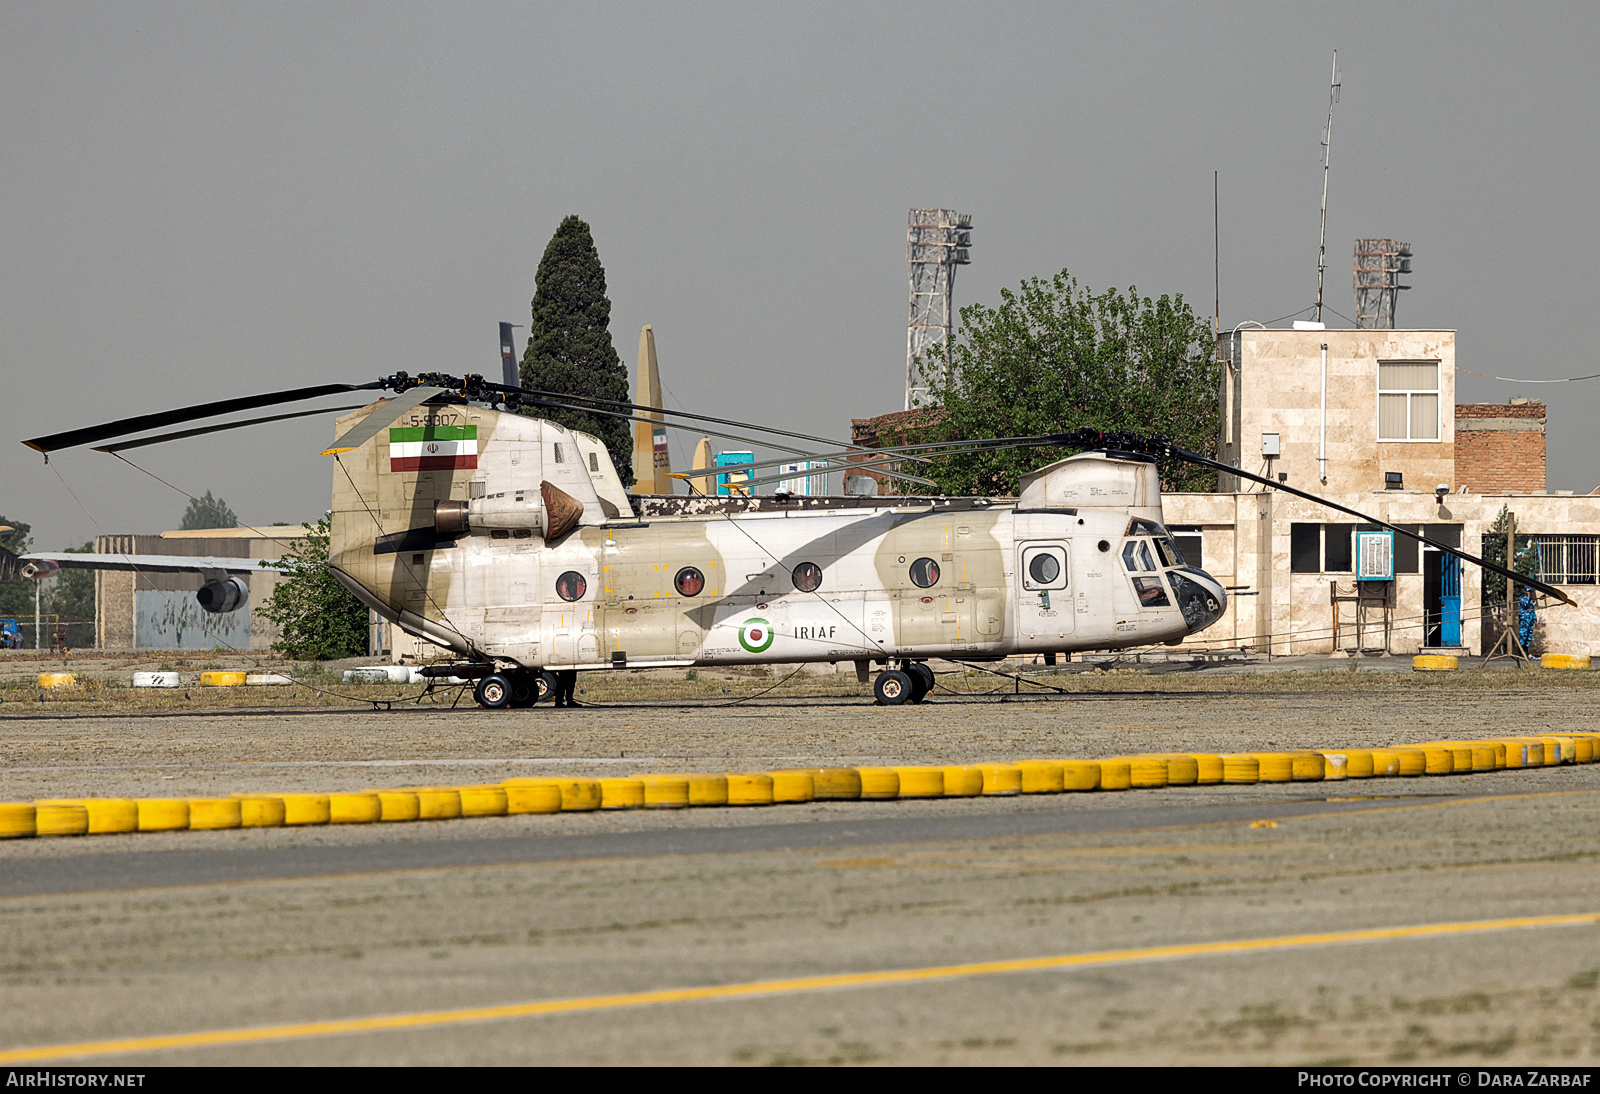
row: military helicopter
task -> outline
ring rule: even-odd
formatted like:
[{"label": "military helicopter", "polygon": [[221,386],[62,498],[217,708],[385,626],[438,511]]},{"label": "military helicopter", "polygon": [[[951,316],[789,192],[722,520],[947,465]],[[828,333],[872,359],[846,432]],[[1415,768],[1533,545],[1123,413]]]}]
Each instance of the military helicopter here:
[{"label": "military helicopter", "polygon": [[[42,453],[246,409],[353,391],[395,392],[337,418],[338,439],[322,454],[334,456],[329,570],[359,601],[403,629],[453,650],[463,661],[430,671],[476,679],[475,700],[485,708],[526,707],[569,688],[576,672],[612,669],[850,661],[882,705],[921,702],[935,684],[930,657],[972,662],[1179,642],[1223,616],[1227,595],[1216,578],[1185,562],[1163,523],[1157,457],[1173,457],[1284,490],[1429,544],[1571,604],[1560,590],[1396,526],[1182,448],[1163,438],[1081,429],[1061,434],[853,451],[860,466],[925,484],[911,470],[930,456],[1017,446],[1082,450],[1026,474],[1016,498],[917,496],[821,499],[763,497],[717,506],[692,497],[630,497],[599,439],[514,410],[523,405],[644,421],[640,413],[676,415],[695,423],[746,424],[630,403],[529,390],[469,376],[397,373],[370,383],[322,385],[183,408],[27,440]],[[279,415],[121,442],[145,445],[289,416]]]}]

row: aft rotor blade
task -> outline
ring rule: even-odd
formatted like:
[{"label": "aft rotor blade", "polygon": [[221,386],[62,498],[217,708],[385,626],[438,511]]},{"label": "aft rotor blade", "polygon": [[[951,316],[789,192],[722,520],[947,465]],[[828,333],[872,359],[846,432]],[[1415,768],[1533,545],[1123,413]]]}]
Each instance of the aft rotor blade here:
[{"label": "aft rotor blade", "polygon": [[440,387],[420,386],[409,389],[388,402],[378,407],[344,433],[328,448],[322,451],[320,455],[332,455],[352,450],[370,440],[400,417],[435,396],[446,393]]},{"label": "aft rotor blade", "polygon": [[[827,470],[867,470],[877,474],[913,482],[921,485],[934,486],[939,485],[932,480],[896,471],[888,470],[886,465],[891,461],[885,461],[881,464],[870,462],[845,462]],[[819,469],[815,471],[762,476],[751,480],[741,480],[738,485],[751,487],[805,477],[811,474],[827,473]],[[716,469],[713,473],[724,473],[737,472],[750,465],[732,465],[728,467]],[[702,475],[692,475],[691,477],[705,477]]]},{"label": "aft rotor blade", "polygon": [[[1527,576],[1404,528],[1310,493],[1231,466],[1163,441],[1161,447],[1172,456],[1194,464],[1244,478],[1305,499],[1387,529],[1454,556],[1539,591],[1563,603],[1575,606],[1575,601],[1558,589],[1534,578]],[[1514,551],[1508,551],[1509,559]]]},{"label": "aft rotor blade", "polygon": [[107,445],[94,447],[93,451],[111,453],[228,430],[289,419],[360,409],[360,405],[325,408],[257,418],[175,432]]},{"label": "aft rotor blade", "polygon": [[25,445],[47,455],[51,452],[126,435],[235,412],[317,398],[322,396],[381,387],[379,383],[357,385],[345,384],[324,384],[208,403],[123,419],[99,425],[66,431],[23,441]]}]

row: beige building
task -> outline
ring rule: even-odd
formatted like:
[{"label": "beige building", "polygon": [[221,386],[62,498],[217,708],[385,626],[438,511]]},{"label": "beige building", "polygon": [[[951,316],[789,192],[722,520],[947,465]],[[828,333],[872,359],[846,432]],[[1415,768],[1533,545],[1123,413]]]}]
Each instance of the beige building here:
[{"label": "beige building", "polygon": [[[1455,332],[1444,330],[1242,330],[1223,334],[1223,461],[1477,554],[1503,506],[1516,513],[1519,547],[1527,536],[1539,549],[1544,579],[1563,588],[1580,605],[1542,607],[1535,642],[1549,651],[1578,654],[1600,653],[1600,602],[1596,558],[1600,537],[1600,497],[1545,491],[1544,407],[1521,399],[1505,406],[1455,405]],[[1223,476],[1218,494],[1165,494],[1164,518],[1183,544],[1200,548],[1199,565],[1231,587],[1227,615],[1187,644],[1301,654],[1361,650],[1409,653],[1431,648],[1481,653],[1497,632],[1483,624],[1481,569],[1399,536],[1393,537],[1393,581],[1358,581],[1360,519],[1232,476]]]}]

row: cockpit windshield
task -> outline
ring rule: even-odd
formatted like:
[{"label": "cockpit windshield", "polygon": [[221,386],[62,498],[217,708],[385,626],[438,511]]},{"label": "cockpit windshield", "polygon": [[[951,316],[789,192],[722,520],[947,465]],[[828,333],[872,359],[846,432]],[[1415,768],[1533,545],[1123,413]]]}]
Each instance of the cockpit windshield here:
[{"label": "cockpit windshield", "polygon": [[[1163,526],[1155,522],[1139,518],[1132,518],[1125,534],[1129,537],[1149,537],[1161,560],[1161,568],[1179,567],[1185,565],[1182,555],[1170,534]],[[1136,541],[1127,543],[1123,552],[1125,567],[1130,572],[1138,570],[1153,570],[1157,568],[1151,560],[1148,547],[1143,542]],[[1144,565],[1135,565],[1136,557]]]}]

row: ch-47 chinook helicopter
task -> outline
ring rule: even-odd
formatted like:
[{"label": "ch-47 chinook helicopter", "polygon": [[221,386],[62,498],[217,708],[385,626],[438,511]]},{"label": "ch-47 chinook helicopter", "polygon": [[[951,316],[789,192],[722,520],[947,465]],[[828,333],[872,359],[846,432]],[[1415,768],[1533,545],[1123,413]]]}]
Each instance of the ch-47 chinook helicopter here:
[{"label": "ch-47 chinook helicopter", "polygon": [[[658,408],[495,385],[477,377],[396,374],[372,383],[324,385],[194,406],[24,441],[43,453],[236,411],[359,390],[396,392],[337,419],[338,439],[323,454],[335,456],[329,569],[361,602],[402,629],[447,647],[464,660],[437,672],[476,678],[475,699],[487,708],[531,706],[556,686],[555,673],[605,669],[853,661],[862,680],[878,665],[873,691],[880,704],[919,703],[934,686],[929,657],[973,661],[1178,642],[1221,618],[1227,597],[1218,580],[1185,562],[1163,525],[1156,457],[1175,457],[1301,496],[1434,546],[1570,604],[1560,590],[1417,534],[1152,437],[1081,429],[1064,434],[854,452],[860,467],[926,483],[904,469],[929,456],[1016,446],[1084,450],[1024,475],[1017,498],[917,496],[825,499],[750,498],[742,508],[681,497],[630,498],[599,439],[513,410],[518,404],[629,419]],[[101,446],[111,450],[276,419],[254,419]],[[739,423],[667,410],[699,422]]]}]

